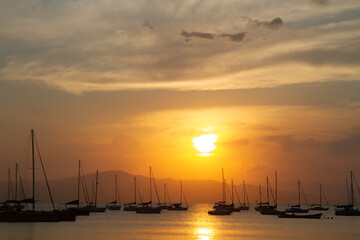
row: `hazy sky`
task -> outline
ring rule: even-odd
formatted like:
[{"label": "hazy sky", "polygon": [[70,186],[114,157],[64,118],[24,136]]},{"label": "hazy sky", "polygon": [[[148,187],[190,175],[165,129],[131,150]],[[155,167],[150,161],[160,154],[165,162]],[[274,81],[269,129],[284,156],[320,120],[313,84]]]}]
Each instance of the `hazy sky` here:
[{"label": "hazy sky", "polygon": [[[191,179],[220,179],[222,166],[226,169],[228,178],[247,179],[255,183],[277,169],[285,181],[295,181],[299,178],[311,181],[342,182],[350,169],[360,176],[360,2],[345,0],[275,0],[271,1],[235,0],[174,1],[64,0],[0,0],[0,175],[4,180],[8,169],[20,160],[24,170],[30,166],[20,158],[31,127],[35,130],[50,179],[76,175],[77,160],[82,158],[86,171],[121,169],[136,174],[147,174],[149,165],[153,165],[155,176]],[[199,157],[192,145],[193,138],[210,132],[218,135],[217,148],[211,157]]]}]

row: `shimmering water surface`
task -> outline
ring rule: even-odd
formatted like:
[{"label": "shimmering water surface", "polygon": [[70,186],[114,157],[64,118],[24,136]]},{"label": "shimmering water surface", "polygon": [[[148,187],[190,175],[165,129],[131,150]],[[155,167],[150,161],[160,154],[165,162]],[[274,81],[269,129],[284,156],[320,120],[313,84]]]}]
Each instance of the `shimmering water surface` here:
[{"label": "shimmering water surface", "polygon": [[211,209],[211,205],[205,204],[192,204],[188,211],[169,211],[165,210],[159,215],[146,215],[133,212],[113,211],[107,211],[103,213],[93,213],[89,216],[78,216],[76,222],[38,223],[0,223],[0,239],[52,240],[75,239],[93,240],[104,239],[183,239],[322,239],[326,240],[333,239],[360,239],[360,217],[346,217],[334,216],[334,209],[329,210],[324,214],[331,219],[279,219],[275,216],[263,216],[253,210],[244,211],[227,216],[214,216],[208,215],[207,211]]}]

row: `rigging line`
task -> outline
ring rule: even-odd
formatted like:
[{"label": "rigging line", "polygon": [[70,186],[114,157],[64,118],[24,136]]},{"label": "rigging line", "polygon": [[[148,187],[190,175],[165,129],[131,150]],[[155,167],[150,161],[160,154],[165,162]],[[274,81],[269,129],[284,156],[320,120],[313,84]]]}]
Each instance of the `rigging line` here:
[{"label": "rigging line", "polygon": [[272,198],[275,204],[276,204],[275,198],[271,187],[271,185],[269,182],[269,187]]},{"label": "rigging line", "polygon": [[[244,190],[246,195],[247,203],[248,204],[249,204],[249,200],[247,191],[245,183],[245,181],[243,181],[244,185]],[[244,204],[245,204],[245,203],[244,202]]]},{"label": "rigging line", "polygon": [[18,162],[19,164],[20,165],[23,159],[25,152],[26,150],[27,152],[30,148],[27,147],[30,146],[31,136],[31,134],[29,134],[29,136],[25,144],[21,155],[20,154],[20,158]]},{"label": "rigging line", "polygon": [[91,201],[90,197],[86,183],[86,182],[83,169],[82,165],[80,166],[81,174],[81,178],[83,182],[84,186],[84,194],[86,199],[87,197],[86,202],[90,203],[89,202]]},{"label": "rigging line", "polygon": [[171,203],[170,196],[167,188],[166,187],[166,191],[168,198],[170,205]]},{"label": "rigging line", "polygon": [[309,205],[307,200],[303,189],[301,184],[300,183],[300,188],[303,194],[303,196],[308,207],[309,209]]},{"label": "rigging line", "polygon": [[328,201],[325,194],[323,187],[321,188],[323,189],[321,189],[326,202],[327,206],[329,206]]},{"label": "rigging line", "polygon": [[235,193],[237,197],[239,204],[241,204],[241,202],[236,188],[236,184],[234,187]]},{"label": "rigging line", "polygon": [[36,137],[34,136],[37,149],[38,153],[38,154],[42,168],[43,172],[46,182],[47,187],[51,201],[54,211],[56,209],[55,206],[51,192],[49,184],[45,170],[45,169],[42,159],[39,148]]},{"label": "rigging line", "polygon": [[139,189],[138,183],[136,181],[136,185],[140,199],[140,202],[143,203],[142,197]]},{"label": "rigging line", "polygon": [[[83,191],[85,202],[87,202],[86,196],[84,188],[82,179],[80,177],[80,186]],[[80,203],[80,198],[79,201]]]},{"label": "rigging line", "polygon": [[[26,199],[26,197],[24,189],[22,182],[22,179],[19,171],[18,170],[19,177],[19,181],[21,190],[23,194],[23,198]],[[28,204],[26,201],[25,206],[26,204],[26,209],[28,209]],[[18,168],[18,165],[15,166]]]},{"label": "rigging line", "polygon": [[228,191],[230,197],[231,195],[231,200],[232,198],[232,197],[230,189],[228,185],[227,184],[226,188]]},{"label": "rigging line", "polygon": [[156,194],[158,201],[159,204],[160,202],[159,195],[157,189],[155,180],[153,172],[151,172],[154,184]]},{"label": "rigging line", "polygon": [[359,193],[360,193],[360,189],[355,178],[356,177],[353,177],[354,181]]},{"label": "rigging line", "polygon": [[100,188],[105,199],[108,199],[104,191],[104,189],[101,181],[100,180],[99,178],[98,183],[100,184]]},{"label": "rigging line", "polygon": [[187,200],[184,192],[181,193],[183,194],[186,206],[188,206]]},{"label": "rigging line", "polygon": [[121,202],[120,195],[120,193],[117,179],[117,175],[115,173],[116,179],[115,183],[116,185],[116,186],[117,195],[119,202]]}]

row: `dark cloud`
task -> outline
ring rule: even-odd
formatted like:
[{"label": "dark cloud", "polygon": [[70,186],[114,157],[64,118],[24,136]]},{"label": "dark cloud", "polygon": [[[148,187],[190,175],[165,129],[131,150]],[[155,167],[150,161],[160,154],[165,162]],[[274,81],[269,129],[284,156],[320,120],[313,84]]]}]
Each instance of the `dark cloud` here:
[{"label": "dark cloud", "polygon": [[244,39],[246,35],[246,32],[244,32],[232,34],[225,33],[220,35],[210,33],[196,32],[188,32],[184,30],[182,30],[181,33],[182,36],[186,37],[186,40],[184,41],[189,42],[191,39],[191,37],[199,38],[209,40],[214,40],[217,38],[227,38],[230,40],[228,41],[237,42],[242,42]]},{"label": "dark cloud", "polygon": [[327,6],[330,2],[330,0],[311,0],[312,3],[319,6]]},{"label": "dark cloud", "polygon": [[182,30],[181,33],[181,35],[187,38],[187,39],[193,37],[205,39],[211,40],[215,38],[216,36],[216,34],[207,33],[197,32],[188,32],[184,30]]},{"label": "dark cloud", "polygon": [[267,28],[271,30],[277,30],[283,26],[284,24],[281,18],[277,17],[279,18],[274,18],[274,19],[270,21],[266,21],[252,20],[249,18],[248,18],[250,21],[254,26],[255,27],[260,27],[262,26]]},{"label": "dark cloud", "polygon": [[228,37],[230,41],[237,42],[242,42],[244,39],[246,35],[246,32],[241,32],[243,33],[231,34],[223,34],[220,36],[224,37]]}]

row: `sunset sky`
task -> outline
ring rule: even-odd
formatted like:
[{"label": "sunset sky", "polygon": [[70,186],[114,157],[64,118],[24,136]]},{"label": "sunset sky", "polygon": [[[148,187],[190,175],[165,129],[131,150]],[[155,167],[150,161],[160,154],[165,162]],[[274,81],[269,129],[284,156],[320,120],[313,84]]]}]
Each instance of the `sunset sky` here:
[{"label": "sunset sky", "polygon": [[[73,0],[50,1],[44,0],[0,0],[0,177],[6,179],[8,167],[13,167],[19,161],[31,128],[35,131],[50,179],[75,176],[77,172],[77,160],[81,158],[86,172],[121,170],[134,174],[147,175],[149,164],[153,167],[155,176],[159,178],[208,179],[220,180],[222,166],[226,172],[226,177],[258,184],[277,169],[282,181],[295,181],[299,178],[307,181],[344,183],[350,169],[360,176],[360,0],[278,0],[274,1],[232,0],[177,1]],[[215,150],[203,157],[193,145],[193,139],[205,134],[216,135]],[[31,166],[22,159],[21,165],[25,169]]]}]

